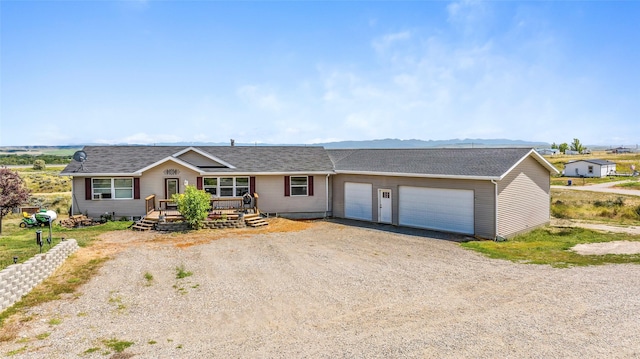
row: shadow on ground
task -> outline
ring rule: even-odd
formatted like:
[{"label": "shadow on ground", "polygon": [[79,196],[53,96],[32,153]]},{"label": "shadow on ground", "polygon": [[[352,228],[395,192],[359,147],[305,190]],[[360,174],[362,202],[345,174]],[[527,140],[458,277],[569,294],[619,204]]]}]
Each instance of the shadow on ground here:
[{"label": "shadow on ground", "polygon": [[441,232],[430,230],[416,228],[404,227],[387,224],[369,222],[347,219],[336,218],[326,219],[329,222],[362,228],[372,229],[382,231],[398,234],[445,240],[459,243],[473,241],[478,239],[471,236],[458,234]]}]

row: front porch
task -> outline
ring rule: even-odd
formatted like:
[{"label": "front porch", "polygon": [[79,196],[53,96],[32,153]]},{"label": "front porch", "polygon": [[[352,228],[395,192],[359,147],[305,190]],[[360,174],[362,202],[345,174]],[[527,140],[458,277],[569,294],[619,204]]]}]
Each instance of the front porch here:
[{"label": "front porch", "polygon": [[[207,217],[206,221],[235,221],[239,220],[241,216],[247,226],[256,227],[269,224],[261,218],[259,210],[255,205],[257,202],[257,194],[255,194],[251,201],[247,203],[241,198],[211,198],[209,213]],[[142,220],[132,226],[133,229],[144,230],[155,229],[158,223],[163,223],[184,222],[184,218],[178,210],[176,204],[171,200],[156,200],[156,195],[151,195],[145,198],[147,213]],[[222,228],[225,226],[206,226],[210,228]],[[156,208],[156,201],[158,205]]]}]

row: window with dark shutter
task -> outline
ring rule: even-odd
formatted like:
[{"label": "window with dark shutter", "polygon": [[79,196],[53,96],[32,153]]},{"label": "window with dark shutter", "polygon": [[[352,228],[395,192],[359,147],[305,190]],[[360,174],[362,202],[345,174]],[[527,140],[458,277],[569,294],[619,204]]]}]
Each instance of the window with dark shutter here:
[{"label": "window with dark shutter", "polygon": [[92,200],[92,182],[91,178],[85,178],[85,200]]},{"label": "window with dark shutter", "polygon": [[284,179],[284,190],[285,196],[290,196],[290,176],[285,176]]},{"label": "window with dark shutter", "polygon": [[140,199],[140,178],[134,178],[134,199]]}]

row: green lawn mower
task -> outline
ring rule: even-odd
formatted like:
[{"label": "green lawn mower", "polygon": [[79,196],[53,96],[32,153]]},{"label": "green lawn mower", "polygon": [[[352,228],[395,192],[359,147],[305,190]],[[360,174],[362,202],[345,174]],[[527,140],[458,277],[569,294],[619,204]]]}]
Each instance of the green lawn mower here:
[{"label": "green lawn mower", "polygon": [[22,228],[39,227],[47,226],[57,218],[56,212],[51,210],[41,210],[38,212],[30,215],[29,213],[23,211],[23,217],[22,222],[18,225]]}]

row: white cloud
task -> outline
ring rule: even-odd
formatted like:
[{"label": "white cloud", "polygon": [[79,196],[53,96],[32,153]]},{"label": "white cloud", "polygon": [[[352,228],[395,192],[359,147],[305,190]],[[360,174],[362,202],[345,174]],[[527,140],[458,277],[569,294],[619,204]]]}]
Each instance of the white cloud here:
[{"label": "white cloud", "polygon": [[237,95],[242,99],[251,105],[266,110],[277,112],[281,111],[284,107],[284,104],[279,99],[275,92],[268,90],[266,90],[260,86],[256,85],[247,85],[240,87],[237,91]]},{"label": "white cloud", "polygon": [[401,32],[391,33],[382,36],[372,41],[372,46],[377,52],[381,53],[385,52],[396,44],[401,43],[407,41],[411,39],[411,31],[403,31]]}]

